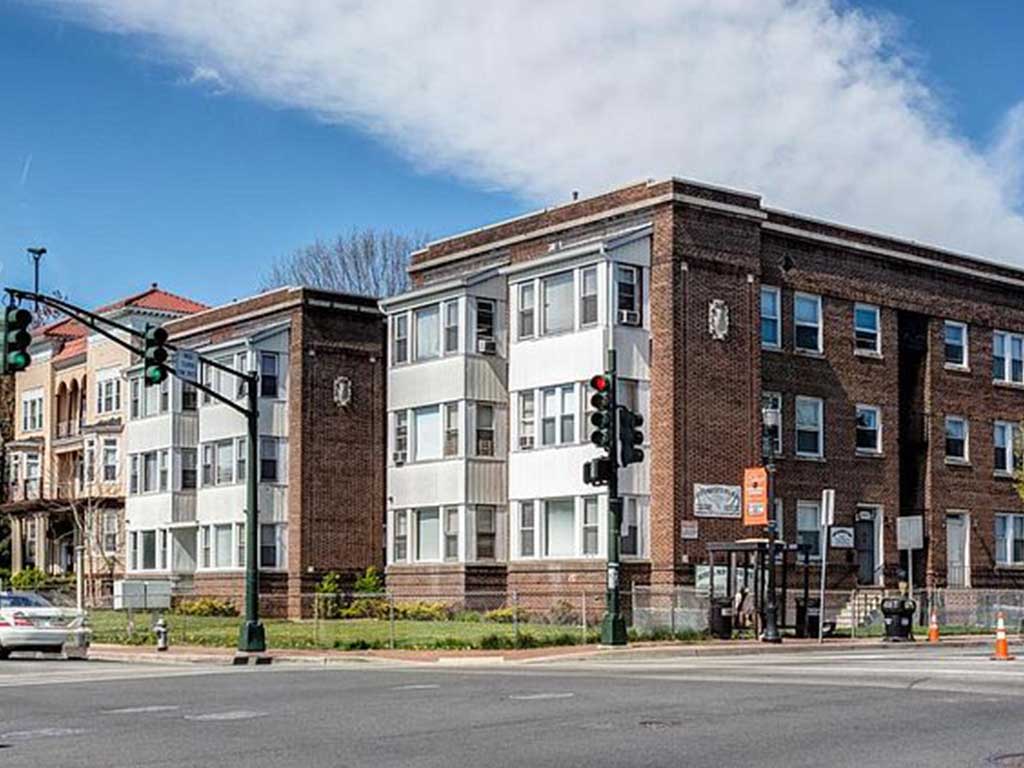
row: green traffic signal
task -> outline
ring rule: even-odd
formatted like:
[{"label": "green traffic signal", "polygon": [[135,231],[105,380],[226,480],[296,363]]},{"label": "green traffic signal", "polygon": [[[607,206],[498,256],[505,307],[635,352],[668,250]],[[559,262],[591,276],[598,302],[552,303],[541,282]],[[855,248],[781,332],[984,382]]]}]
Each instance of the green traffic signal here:
[{"label": "green traffic signal", "polygon": [[144,362],[145,366],[144,379],[144,386],[159,385],[170,375],[166,364],[169,354],[165,346],[168,336],[167,332],[163,327],[147,325],[144,334]]},{"label": "green traffic signal", "polygon": [[28,350],[32,340],[31,335],[28,329],[32,322],[32,313],[26,309],[14,307],[8,307],[4,314],[4,326],[2,336],[3,349],[0,361],[0,373],[15,373],[26,369],[32,363]]}]

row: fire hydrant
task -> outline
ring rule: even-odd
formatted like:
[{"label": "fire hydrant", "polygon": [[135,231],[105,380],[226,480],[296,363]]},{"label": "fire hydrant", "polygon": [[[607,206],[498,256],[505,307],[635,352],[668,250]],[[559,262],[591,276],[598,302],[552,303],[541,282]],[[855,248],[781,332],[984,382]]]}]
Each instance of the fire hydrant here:
[{"label": "fire hydrant", "polygon": [[169,629],[164,618],[160,617],[155,624],[153,630],[156,637],[156,651],[167,651],[169,646]]}]

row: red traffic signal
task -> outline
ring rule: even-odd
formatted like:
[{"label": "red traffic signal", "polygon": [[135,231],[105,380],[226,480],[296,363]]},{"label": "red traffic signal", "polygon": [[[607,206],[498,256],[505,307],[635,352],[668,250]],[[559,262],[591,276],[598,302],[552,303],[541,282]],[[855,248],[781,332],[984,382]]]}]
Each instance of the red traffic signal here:
[{"label": "red traffic signal", "polygon": [[596,374],[590,380],[590,387],[600,393],[605,393],[609,391],[611,386],[610,379],[606,376],[602,374]]}]

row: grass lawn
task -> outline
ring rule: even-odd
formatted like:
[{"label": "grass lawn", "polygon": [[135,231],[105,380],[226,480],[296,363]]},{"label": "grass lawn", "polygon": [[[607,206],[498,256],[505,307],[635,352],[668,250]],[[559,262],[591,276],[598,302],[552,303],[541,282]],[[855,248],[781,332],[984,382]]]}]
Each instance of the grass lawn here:
[{"label": "grass lawn", "polygon": [[[277,649],[325,648],[358,649],[389,647],[390,628],[387,620],[365,619],[292,621],[268,618],[264,623],[269,647]],[[446,648],[506,648],[515,646],[515,631],[512,624],[477,621],[427,621],[395,620],[394,625],[395,647],[419,649]],[[169,625],[171,644],[231,647],[236,646],[241,619],[236,617],[199,617],[169,614],[165,617]],[[94,643],[134,644],[155,644],[155,639],[150,629],[156,617],[147,613],[134,614],[135,630],[130,638],[127,630],[128,618],[126,613],[98,609],[90,613]],[[519,623],[520,646],[577,644],[583,641],[580,627],[531,623]],[[591,643],[597,639],[597,629],[591,628],[586,640]]]}]

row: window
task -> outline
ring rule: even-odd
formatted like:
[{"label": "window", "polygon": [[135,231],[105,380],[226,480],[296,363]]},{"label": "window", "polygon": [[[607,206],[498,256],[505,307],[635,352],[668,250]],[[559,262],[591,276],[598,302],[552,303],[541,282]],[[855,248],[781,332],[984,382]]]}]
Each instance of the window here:
[{"label": "window", "polygon": [[544,501],[544,527],[545,557],[571,557],[574,553],[574,499],[561,499]]},{"label": "window", "polygon": [[284,480],[281,464],[281,454],[284,443],[280,438],[265,436],[260,436],[259,445],[260,481],[267,483],[276,483]]},{"label": "window", "polygon": [[823,401],[817,398],[798,396],[796,400],[796,454],[799,456],[819,458],[823,456],[823,431],[822,427]]},{"label": "window", "polygon": [[216,461],[215,476],[217,485],[230,484],[234,482],[233,469],[233,445],[231,440],[224,440],[216,443]]},{"label": "window", "polygon": [[459,407],[458,403],[449,403],[444,406],[445,412],[445,427],[444,456],[448,457],[458,455],[459,431]]},{"label": "window", "polygon": [[202,446],[203,459],[202,474],[202,481],[204,486],[212,486],[214,483],[214,445],[210,444],[206,444]]},{"label": "window", "polygon": [[204,525],[200,530],[201,567],[206,568],[211,567],[212,558],[211,557],[211,538],[210,527]]},{"label": "window", "polygon": [[149,416],[157,415],[159,413],[160,401],[160,390],[158,386],[144,386],[142,395],[143,399],[142,406],[142,416]]},{"label": "window", "polygon": [[641,536],[642,536],[641,511],[638,499],[634,497],[626,497],[623,501],[623,511],[621,527],[621,555],[626,556],[639,557],[643,555]]},{"label": "window", "polygon": [[1015,424],[1003,421],[995,421],[994,426],[994,472],[999,473],[1013,474],[1019,462],[1018,452],[1020,445],[1020,428]]},{"label": "window", "polygon": [[573,288],[574,280],[572,271],[560,273],[541,279],[541,287],[543,306],[543,334],[553,334],[573,330],[574,323],[573,310]]},{"label": "window", "polygon": [[583,500],[583,534],[582,539],[583,551],[583,555],[588,556],[598,555],[599,537],[598,508],[598,501],[597,497],[585,497]]},{"label": "window", "polygon": [[396,511],[394,514],[394,527],[393,560],[396,562],[402,562],[406,561],[408,553],[408,513],[405,511]]},{"label": "window", "polygon": [[430,509],[419,509],[415,511],[416,525],[416,561],[435,561],[440,559],[439,545],[440,541],[439,514],[436,508]]},{"label": "window", "polygon": [[964,323],[946,320],[944,324],[944,358],[947,366],[966,369],[968,365],[967,346],[967,327]]},{"label": "window", "polygon": [[810,547],[810,557],[816,559],[821,557],[821,545],[820,506],[818,502],[799,501],[797,505],[797,543]]},{"label": "window", "polygon": [[856,451],[864,453],[881,453],[881,417],[879,408],[866,405],[857,405],[856,410]]},{"label": "window", "polygon": [[494,405],[478,403],[476,407],[476,448],[475,452],[477,456],[494,456],[495,448],[495,442]]},{"label": "window", "polygon": [[235,443],[235,478],[237,482],[242,482],[246,480],[247,462],[247,438],[236,438]]},{"label": "window", "polygon": [[261,569],[275,569],[283,566],[283,526],[276,524],[260,524],[260,533],[259,564]]},{"label": "window", "polygon": [[197,451],[193,448],[182,448],[180,452],[181,470],[181,487],[184,491],[197,488]]},{"label": "window", "polygon": [[968,422],[961,417],[953,416],[947,416],[945,420],[945,433],[946,459],[950,461],[966,463],[968,459]]},{"label": "window", "polygon": [[423,360],[436,358],[439,354],[439,309],[437,305],[417,309],[414,314],[416,360]]},{"label": "window", "polygon": [[797,293],[794,298],[795,344],[797,350],[819,353],[823,351],[822,340],[822,300],[820,296],[811,294]]},{"label": "window", "polygon": [[598,321],[598,290],[597,267],[587,267],[580,271],[580,322],[581,326],[595,325]]},{"label": "window", "polygon": [[233,552],[233,525],[229,524],[219,524],[212,526],[213,534],[213,542],[214,562],[212,567],[217,568],[229,568],[233,566],[232,554]]},{"label": "window", "polygon": [[243,569],[246,564],[246,559],[247,547],[245,533],[245,523],[235,523],[235,530],[236,565]]},{"label": "window", "polygon": [[459,554],[458,538],[459,536],[459,507],[447,507],[445,510],[445,559],[450,561],[453,560],[458,560]]},{"label": "window", "polygon": [[570,384],[542,390],[542,416],[541,420],[542,444],[547,446],[574,442],[575,438],[576,398],[575,386]]},{"label": "window", "polygon": [[141,569],[146,570],[156,570],[156,530],[146,530],[140,532],[141,538]]},{"label": "window", "polygon": [[996,565],[1024,565],[1024,515],[1014,514],[997,514],[995,518],[996,536]]},{"label": "window", "polygon": [[105,554],[117,553],[118,530],[119,526],[118,515],[116,511],[104,511],[102,521],[102,549]]},{"label": "window", "polygon": [[121,405],[120,398],[120,377],[115,369],[107,369],[97,373],[97,391],[96,410],[98,414],[112,413],[120,410]]},{"label": "window", "polygon": [[993,380],[1020,384],[1024,382],[1024,336],[999,331],[993,333]]},{"label": "window", "polygon": [[159,478],[159,489],[162,493],[168,490],[169,476],[169,450],[165,449],[159,452],[158,466]]},{"label": "window", "polygon": [[520,557],[533,557],[535,554],[535,543],[536,525],[534,503],[531,501],[524,501],[519,504],[520,521],[519,528],[519,553]]},{"label": "window", "polygon": [[781,324],[780,319],[781,293],[779,288],[770,286],[762,286],[760,302],[761,308],[761,335],[762,347],[777,348],[781,347]]},{"label": "window", "polygon": [[279,394],[279,358],[276,353],[266,352],[260,352],[260,393],[261,397],[270,398],[277,398]]},{"label": "window", "polygon": [[138,378],[133,378],[130,383],[130,419],[136,419],[140,418],[142,414],[141,409],[141,393],[142,381]]},{"label": "window", "polygon": [[158,563],[157,564],[158,569],[163,570],[167,570],[167,551],[168,537],[166,529],[158,529],[157,556]]},{"label": "window", "polygon": [[160,400],[159,409],[160,413],[167,413],[170,409],[170,389],[171,379],[166,377],[159,385],[159,396]]},{"label": "window", "polygon": [[105,438],[103,441],[102,463],[103,469],[102,474],[104,482],[112,482],[117,480],[118,468],[118,442],[116,438]]},{"label": "window", "polygon": [[[95,474],[96,456],[95,443],[91,441],[86,441],[84,453],[84,476],[86,482],[91,483],[95,481]],[[15,475],[11,480],[17,480]],[[16,466],[12,463],[12,469]]]},{"label": "window", "polygon": [[457,300],[454,300],[443,303],[444,313],[444,354],[456,353],[458,351],[459,331],[459,304]]},{"label": "window", "polygon": [[519,449],[527,450],[534,448],[535,432],[535,393],[531,390],[519,393]]},{"label": "window", "polygon": [[476,308],[476,339],[478,343],[477,350],[479,352],[483,351],[481,343],[495,340],[495,304],[492,300],[479,298],[475,300]]},{"label": "window", "polygon": [[392,322],[392,362],[395,364],[406,363],[408,360],[408,317],[406,313],[402,313],[393,317]]},{"label": "window", "polygon": [[641,322],[640,301],[640,269],[633,266],[615,265],[617,305],[617,321],[621,324],[639,326]]},{"label": "window", "polygon": [[408,420],[407,412],[403,410],[395,412],[394,417],[394,449],[396,456],[394,457],[396,462],[406,462],[408,445],[408,428],[407,424]]},{"label": "window", "polygon": [[476,560],[494,560],[496,552],[496,507],[480,505],[476,507]]},{"label": "window", "polygon": [[766,428],[770,433],[770,438],[772,442],[772,449],[775,456],[781,456],[783,452],[782,425],[782,394],[777,392],[762,392],[762,412],[769,411],[775,414],[776,424]]},{"label": "window", "polygon": [[42,390],[37,389],[23,394],[21,403],[22,411],[22,430],[26,432],[42,430],[43,424],[43,397]]},{"label": "window", "polygon": [[132,455],[130,458],[130,474],[129,491],[131,494],[135,494],[139,493],[140,487],[139,481],[140,461],[139,455]]},{"label": "window", "polygon": [[142,454],[142,489],[144,493],[149,493],[157,490],[158,479],[157,475],[158,459],[157,452],[153,451]]},{"label": "window", "polygon": [[535,332],[535,326],[534,319],[535,315],[534,284],[531,282],[520,284],[519,289],[519,307],[518,314],[519,318],[518,327],[518,338],[521,339],[532,337]]},{"label": "window", "polygon": [[197,408],[197,390],[191,383],[183,382],[181,391],[182,401],[182,411],[195,411]]},{"label": "window", "polygon": [[877,306],[857,303],[854,308],[854,325],[855,351],[881,354],[880,317],[880,312]]},{"label": "window", "polygon": [[418,408],[413,411],[413,425],[415,442],[414,449],[416,462],[441,458],[442,453],[441,446],[440,411],[438,405],[429,407]]}]

